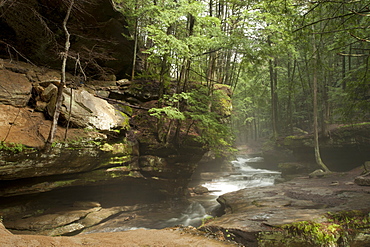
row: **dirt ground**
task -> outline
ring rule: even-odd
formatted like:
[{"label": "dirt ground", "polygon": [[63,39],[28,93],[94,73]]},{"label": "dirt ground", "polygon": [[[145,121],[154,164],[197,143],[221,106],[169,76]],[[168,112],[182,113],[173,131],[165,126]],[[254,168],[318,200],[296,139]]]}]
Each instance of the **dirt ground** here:
[{"label": "dirt ground", "polygon": [[238,246],[229,242],[223,242],[203,236],[184,232],[184,231],[176,229],[150,230],[139,229],[125,232],[103,233],[96,233],[83,235],[79,235],[71,237],[54,237],[30,235],[13,235],[0,224],[0,246],[5,247],[47,247],[51,246],[64,247],[85,246],[112,247],[168,247],[185,247],[190,246],[207,247]]}]

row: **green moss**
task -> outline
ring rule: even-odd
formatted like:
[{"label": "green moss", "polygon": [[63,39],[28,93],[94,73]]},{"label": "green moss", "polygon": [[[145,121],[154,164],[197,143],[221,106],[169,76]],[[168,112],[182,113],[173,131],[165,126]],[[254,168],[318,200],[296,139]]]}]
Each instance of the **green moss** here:
[{"label": "green moss", "polygon": [[367,211],[356,210],[353,210],[349,211],[344,211],[333,213],[328,212],[327,216],[330,222],[342,225],[345,229],[355,229],[370,228],[370,213],[366,212]]},{"label": "green moss", "polygon": [[320,222],[310,221],[306,221],[296,222],[278,227],[273,232],[261,232],[258,237],[259,241],[259,246],[319,246],[350,246],[351,241],[355,238],[357,234],[361,234],[362,231],[367,231],[370,227],[370,215],[368,212],[360,211],[341,211],[343,212],[328,213],[324,219],[324,221],[320,220]]},{"label": "green moss", "polygon": [[199,227],[201,227],[210,222],[215,220],[216,218],[217,217],[209,216],[205,216],[202,220],[202,225]]},{"label": "green moss", "polygon": [[304,136],[300,136],[292,135],[293,136],[288,136],[284,138],[283,145],[288,146],[311,146],[313,145],[311,137]]},{"label": "green moss", "polygon": [[365,126],[369,125],[367,126],[370,126],[370,122],[363,122],[361,123],[357,123],[345,125],[338,127],[338,129],[353,127]]},{"label": "green moss", "polygon": [[124,143],[120,143],[112,144],[105,143],[105,144],[100,147],[100,148],[102,151],[111,152],[114,154],[131,154],[133,150],[132,151],[132,146],[128,144]]},{"label": "green moss", "polygon": [[284,139],[294,139],[292,140],[302,139],[302,137],[298,136],[290,135],[292,136],[288,136]]},{"label": "green moss", "polygon": [[118,172],[109,172],[109,175],[113,178],[117,178],[122,176],[122,174]]},{"label": "green moss", "polygon": [[[119,111],[120,114],[123,118],[124,119],[121,124],[121,128],[127,130],[131,129],[130,128],[130,126],[129,122],[130,118],[123,112]],[[129,114],[131,113],[132,115],[132,110],[129,106],[128,108],[130,109]]]},{"label": "green moss", "polygon": [[14,153],[22,153],[20,152],[35,150],[32,148],[26,147],[25,145],[17,143],[7,142],[1,141],[0,144],[0,151],[6,151]]},{"label": "green moss", "polygon": [[76,179],[72,180],[67,180],[57,181],[53,182],[53,186],[56,187],[63,187],[68,186],[72,184],[78,180]]}]

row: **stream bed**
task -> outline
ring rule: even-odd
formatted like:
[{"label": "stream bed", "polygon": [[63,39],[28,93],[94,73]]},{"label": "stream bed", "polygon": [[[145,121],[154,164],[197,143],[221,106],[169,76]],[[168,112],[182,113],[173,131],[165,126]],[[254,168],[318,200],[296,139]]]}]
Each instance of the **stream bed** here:
[{"label": "stream bed", "polygon": [[193,195],[186,201],[176,199],[159,203],[149,204],[138,211],[129,214],[125,213],[103,223],[90,229],[87,233],[100,232],[111,232],[132,230],[141,228],[148,229],[159,229],[181,225],[197,227],[201,225],[203,219],[214,216],[220,216],[219,208],[220,206],[216,199],[223,194],[239,190],[245,188],[249,188],[266,186],[270,186],[274,184],[276,178],[280,178],[280,172],[263,169],[258,167],[263,167],[264,161],[262,157],[252,157],[245,155],[236,157],[236,160],[232,161],[226,172],[221,169],[215,171],[214,169],[202,169],[198,174],[200,179],[195,180],[191,185],[199,185],[208,189],[209,193],[198,195]]}]

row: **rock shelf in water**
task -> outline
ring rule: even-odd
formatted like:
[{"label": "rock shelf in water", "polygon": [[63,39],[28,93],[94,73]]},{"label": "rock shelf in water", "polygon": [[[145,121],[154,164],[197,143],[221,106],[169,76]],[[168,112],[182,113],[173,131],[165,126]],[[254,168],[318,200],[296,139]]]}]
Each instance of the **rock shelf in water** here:
[{"label": "rock shelf in water", "polygon": [[[324,177],[320,178],[298,177],[290,181],[272,186],[243,189],[238,191],[225,194],[219,197],[218,200],[225,209],[226,214],[211,221],[202,227],[204,231],[221,231],[231,238],[236,239],[247,246],[257,246],[257,239],[260,232],[271,232],[278,229],[284,225],[304,221],[322,222],[326,220],[325,217],[328,212],[336,213],[357,210],[363,210],[368,211],[370,203],[370,186],[361,186],[354,183],[354,179],[361,174],[363,168],[358,168],[349,172],[343,173],[333,173]],[[369,234],[369,225],[364,233]],[[357,245],[360,246],[369,246],[367,245]]]}]

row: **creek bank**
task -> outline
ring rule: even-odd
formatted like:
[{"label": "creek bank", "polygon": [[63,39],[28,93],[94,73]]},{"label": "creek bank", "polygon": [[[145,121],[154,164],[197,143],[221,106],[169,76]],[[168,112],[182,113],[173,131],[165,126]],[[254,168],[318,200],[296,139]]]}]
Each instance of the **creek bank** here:
[{"label": "creek bank", "polygon": [[[234,240],[246,246],[257,246],[262,233],[267,233],[281,230],[281,226],[303,221],[323,222],[326,215],[329,211],[335,213],[345,211],[362,210],[368,213],[370,212],[370,186],[361,186],[354,183],[354,179],[363,173],[363,168],[361,167],[344,173],[333,173],[320,178],[297,177],[291,181],[278,184],[272,186],[244,189],[222,195],[218,199],[226,214],[210,221],[199,229],[210,232],[217,231],[222,231],[227,239]],[[358,233],[370,234],[370,225],[364,224],[365,228]],[[367,246],[370,242],[367,240],[358,246]]]}]

